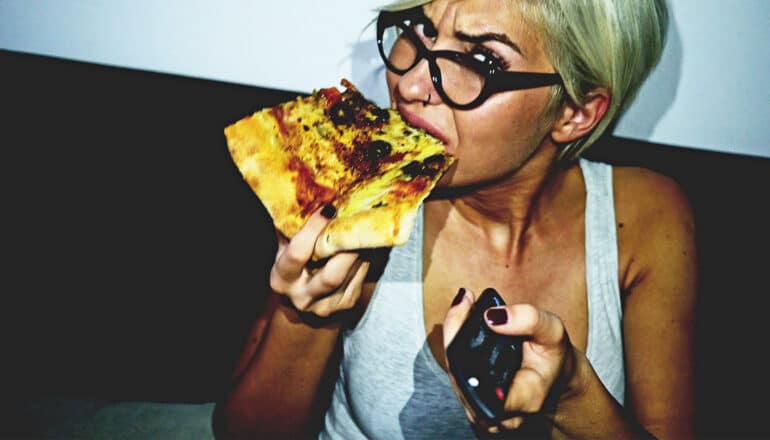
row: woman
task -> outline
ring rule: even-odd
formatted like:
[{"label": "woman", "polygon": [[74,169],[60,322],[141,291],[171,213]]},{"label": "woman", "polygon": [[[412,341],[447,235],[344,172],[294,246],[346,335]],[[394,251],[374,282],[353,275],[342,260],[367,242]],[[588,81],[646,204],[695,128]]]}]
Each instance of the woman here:
[{"label": "woman", "polygon": [[[333,205],[318,211],[291,241],[280,236],[267,307],[257,319],[235,375],[234,387],[218,409],[223,429],[237,437],[299,436],[320,428],[322,438],[459,438],[520,432],[570,438],[687,438],[693,436],[693,330],[696,272],[694,228],[688,201],[674,182],[649,170],[608,166],[578,158],[630,100],[661,54],[668,15],[662,0],[527,1],[523,0],[439,0],[401,3],[379,14],[378,43],[387,66],[391,103],[407,120],[441,138],[458,160],[423,206],[408,244],[392,249],[383,269],[369,253],[345,252],[332,257],[323,267],[307,267],[315,239],[334,213]],[[522,366],[504,395],[506,418],[499,423],[486,423],[464,407],[450,380],[445,352],[481,290],[493,286],[508,304],[485,312],[489,328],[503,335],[525,335]],[[312,423],[323,413],[322,426]]]}]

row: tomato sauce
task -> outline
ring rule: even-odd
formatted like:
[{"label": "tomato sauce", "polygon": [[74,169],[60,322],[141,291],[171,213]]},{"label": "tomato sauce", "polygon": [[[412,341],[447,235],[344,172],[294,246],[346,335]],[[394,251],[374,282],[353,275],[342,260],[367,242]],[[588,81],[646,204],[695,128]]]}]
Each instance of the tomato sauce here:
[{"label": "tomato sauce", "polygon": [[297,202],[301,208],[301,215],[306,216],[311,214],[319,208],[331,202],[336,198],[337,194],[335,190],[316,183],[312,172],[298,158],[291,158],[289,162],[289,169],[297,172],[296,191]]},{"label": "tomato sauce", "polygon": [[276,120],[278,124],[281,134],[285,137],[289,137],[289,132],[285,124],[284,119],[284,112],[283,108],[279,105],[274,107],[270,109],[270,113]]}]

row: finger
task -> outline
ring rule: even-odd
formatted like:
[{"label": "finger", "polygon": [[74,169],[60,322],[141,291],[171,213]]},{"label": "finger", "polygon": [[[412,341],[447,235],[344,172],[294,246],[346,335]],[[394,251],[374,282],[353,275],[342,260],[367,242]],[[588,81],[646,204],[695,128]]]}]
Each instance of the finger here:
[{"label": "finger", "polygon": [[334,216],[336,211],[333,205],[329,204],[319,209],[311,215],[305,224],[294,236],[281,253],[276,262],[274,268],[279,276],[286,280],[293,280],[300,276],[307,263],[311,258],[313,253],[316,240],[325,227]]},{"label": "finger", "polygon": [[355,263],[342,287],[332,294],[319,299],[312,304],[308,310],[321,317],[328,317],[334,313],[351,309],[355,306],[362,290],[363,282],[369,269],[369,263],[358,259]]},{"label": "finger", "polygon": [[[298,310],[313,311],[312,307],[321,299],[334,294],[354,275],[354,264],[358,261],[358,254],[348,252],[335,255],[329,259],[324,266],[316,270],[305,270],[291,282],[286,283],[283,293],[290,297],[292,302]],[[334,301],[324,301],[320,306],[327,306]]]},{"label": "finger", "polygon": [[500,422],[500,426],[505,429],[509,431],[515,430],[519,428],[523,424],[524,420],[524,416],[516,416],[511,418],[504,420]]},{"label": "finger", "polygon": [[349,279],[353,276],[352,270],[358,261],[360,264],[359,254],[354,252],[344,252],[335,255],[328,260],[325,265],[313,273],[308,283],[306,291],[312,296],[325,296],[338,290]]},{"label": "finger", "polygon": [[529,414],[533,414],[539,411],[542,407],[550,388],[553,378],[546,378],[538,370],[531,368],[524,367],[516,372],[509,392],[506,398],[505,409],[510,412]]},{"label": "finger", "polygon": [[466,416],[466,417],[471,424],[476,424],[477,422],[475,417],[465,404],[464,404],[463,408],[465,412]]},{"label": "finger", "polygon": [[340,302],[340,306],[345,309],[351,309],[357,304],[360,297],[367,274],[371,264],[369,261],[363,261],[358,268],[352,278],[345,287],[343,297]]},{"label": "finger", "polygon": [[276,236],[277,243],[276,262],[280,256],[288,245],[289,239],[282,233],[276,228],[274,231]]},{"label": "finger", "polygon": [[484,433],[492,434],[495,438],[500,432],[497,422],[490,420],[482,419],[477,421],[475,425],[475,429],[477,433],[477,437],[483,438],[485,437]]},{"label": "finger", "polygon": [[485,319],[490,328],[497,333],[507,335],[526,335],[535,343],[549,346],[562,343],[565,333],[564,325],[559,317],[551,313],[528,304],[517,304],[506,306],[490,308],[485,313]]},{"label": "finger", "polygon": [[447,348],[458,332],[470,312],[475,300],[475,295],[468,289],[464,288],[460,288],[453,300],[452,305],[447,312],[443,325],[443,337],[445,349]]}]

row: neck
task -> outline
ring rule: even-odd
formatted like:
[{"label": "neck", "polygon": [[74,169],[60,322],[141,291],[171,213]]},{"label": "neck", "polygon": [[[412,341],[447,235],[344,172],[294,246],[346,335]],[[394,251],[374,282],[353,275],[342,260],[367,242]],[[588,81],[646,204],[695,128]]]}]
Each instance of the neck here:
[{"label": "neck", "polygon": [[562,174],[556,162],[556,148],[541,148],[512,173],[487,184],[459,190],[444,191],[440,200],[434,206],[442,211],[448,226],[455,225],[465,230],[469,227],[477,233],[492,247],[492,251],[504,258],[509,258],[522,249],[538,218],[538,214],[549,201],[553,192],[551,188],[559,181]]}]

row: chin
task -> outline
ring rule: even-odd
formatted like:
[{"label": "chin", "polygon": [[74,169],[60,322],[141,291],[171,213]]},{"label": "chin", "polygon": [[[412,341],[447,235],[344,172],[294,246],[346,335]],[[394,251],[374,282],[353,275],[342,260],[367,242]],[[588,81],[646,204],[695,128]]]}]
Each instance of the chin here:
[{"label": "chin", "polygon": [[437,183],[434,190],[435,196],[440,198],[458,196],[471,191],[481,185],[481,182],[456,176],[451,170],[441,178]]}]

